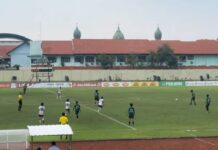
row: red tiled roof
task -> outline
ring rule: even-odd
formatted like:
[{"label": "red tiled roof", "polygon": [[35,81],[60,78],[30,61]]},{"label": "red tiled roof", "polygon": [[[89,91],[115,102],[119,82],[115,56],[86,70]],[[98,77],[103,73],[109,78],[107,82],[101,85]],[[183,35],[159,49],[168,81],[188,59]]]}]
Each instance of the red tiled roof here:
[{"label": "red tiled roof", "polygon": [[42,47],[44,55],[45,54],[57,55],[64,54],[118,54],[132,54],[130,53],[139,54],[143,54],[148,53],[152,50],[155,50],[162,45],[165,44],[169,45],[174,51],[175,54],[218,54],[218,41],[213,40],[209,40],[187,41],[166,41],[162,40],[160,41],[152,40],[154,41],[144,40],[123,40],[103,39],[79,39],[81,40],[63,41],[43,41]]},{"label": "red tiled roof", "polygon": [[72,54],[73,49],[72,46],[72,41],[43,41],[42,44],[43,54],[53,54],[57,55],[62,54]]},{"label": "red tiled roof", "polygon": [[7,58],[8,58],[10,57],[6,54],[12,50],[18,46],[0,46],[0,57]]}]

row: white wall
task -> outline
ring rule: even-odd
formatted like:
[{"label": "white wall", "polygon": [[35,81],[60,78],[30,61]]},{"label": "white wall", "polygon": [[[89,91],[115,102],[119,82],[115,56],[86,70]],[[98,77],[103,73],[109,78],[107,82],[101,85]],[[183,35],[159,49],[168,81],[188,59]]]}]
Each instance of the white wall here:
[{"label": "white wall", "polygon": [[[51,79],[51,81],[64,81],[66,75],[69,77],[70,81],[91,81],[104,80],[108,80],[110,75],[111,76],[113,80],[119,79],[126,80],[153,80],[153,76],[156,75],[156,76],[160,76],[162,80],[200,80],[200,76],[203,76],[206,80],[206,74],[210,74],[210,80],[218,80],[218,69],[185,69],[181,70],[182,69],[178,70],[69,70],[58,70],[54,71],[54,75]],[[10,82],[12,77],[13,76],[17,76],[18,81],[30,81],[33,73],[29,70],[21,70],[17,71],[0,71],[0,81],[3,82]],[[43,80],[46,78],[40,78]]]}]

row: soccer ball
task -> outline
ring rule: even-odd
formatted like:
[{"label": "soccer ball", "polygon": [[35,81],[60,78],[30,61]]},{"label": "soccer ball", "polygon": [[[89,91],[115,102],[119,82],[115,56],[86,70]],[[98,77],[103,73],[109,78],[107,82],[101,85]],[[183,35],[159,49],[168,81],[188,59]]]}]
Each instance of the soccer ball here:
[{"label": "soccer ball", "polygon": [[175,98],[176,102],[178,99],[179,98]]}]

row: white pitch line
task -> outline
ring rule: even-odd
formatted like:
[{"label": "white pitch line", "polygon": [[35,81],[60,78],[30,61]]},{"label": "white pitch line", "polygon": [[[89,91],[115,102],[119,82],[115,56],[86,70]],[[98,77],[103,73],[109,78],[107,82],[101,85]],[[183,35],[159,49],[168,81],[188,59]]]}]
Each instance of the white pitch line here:
[{"label": "white pitch line", "polygon": [[124,126],[133,130],[135,130],[137,129],[124,123],[118,120],[107,115],[103,113],[99,112],[96,110],[90,107],[83,105],[82,106],[90,110],[95,112],[104,117],[115,122]]},{"label": "white pitch line", "polygon": [[[97,111],[97,110],[94,109],[85,105],[81,104],[79,104],[86,108],[97,113],[102,116],[119,124],[124,126],[133,130],[135,130],[137,129],[124,123],[118,120],[107,115]],[[55,92],[49,89],[43,89],[49,92],[50,93],[55,94]]]},{"label": "white pitch line", "polygon": [[55,94],[56,94],[54,91],[49,89],[44,88],[42,89],[50,93]]},{"label": "white pitch line", "polygon": [[213,143],[199,138],[195,135],[194,134],[190,134],[193,138],[194,136],[194,139],[198,141],[212,146],[217,147],[218,147],[218,145],[217,145]]}]

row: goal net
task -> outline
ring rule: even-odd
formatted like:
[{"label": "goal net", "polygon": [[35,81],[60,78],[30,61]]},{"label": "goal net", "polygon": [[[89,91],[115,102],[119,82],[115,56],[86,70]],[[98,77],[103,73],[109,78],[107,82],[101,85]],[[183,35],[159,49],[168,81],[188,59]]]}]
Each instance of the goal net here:
[{"label": "goal net", "polygon": [[0,150],[24,150],[28,149],[28,144],[29,146],[28,139],[28,134],[29,134],[27,129],[20,129],[18,130],[0,130]]}]

